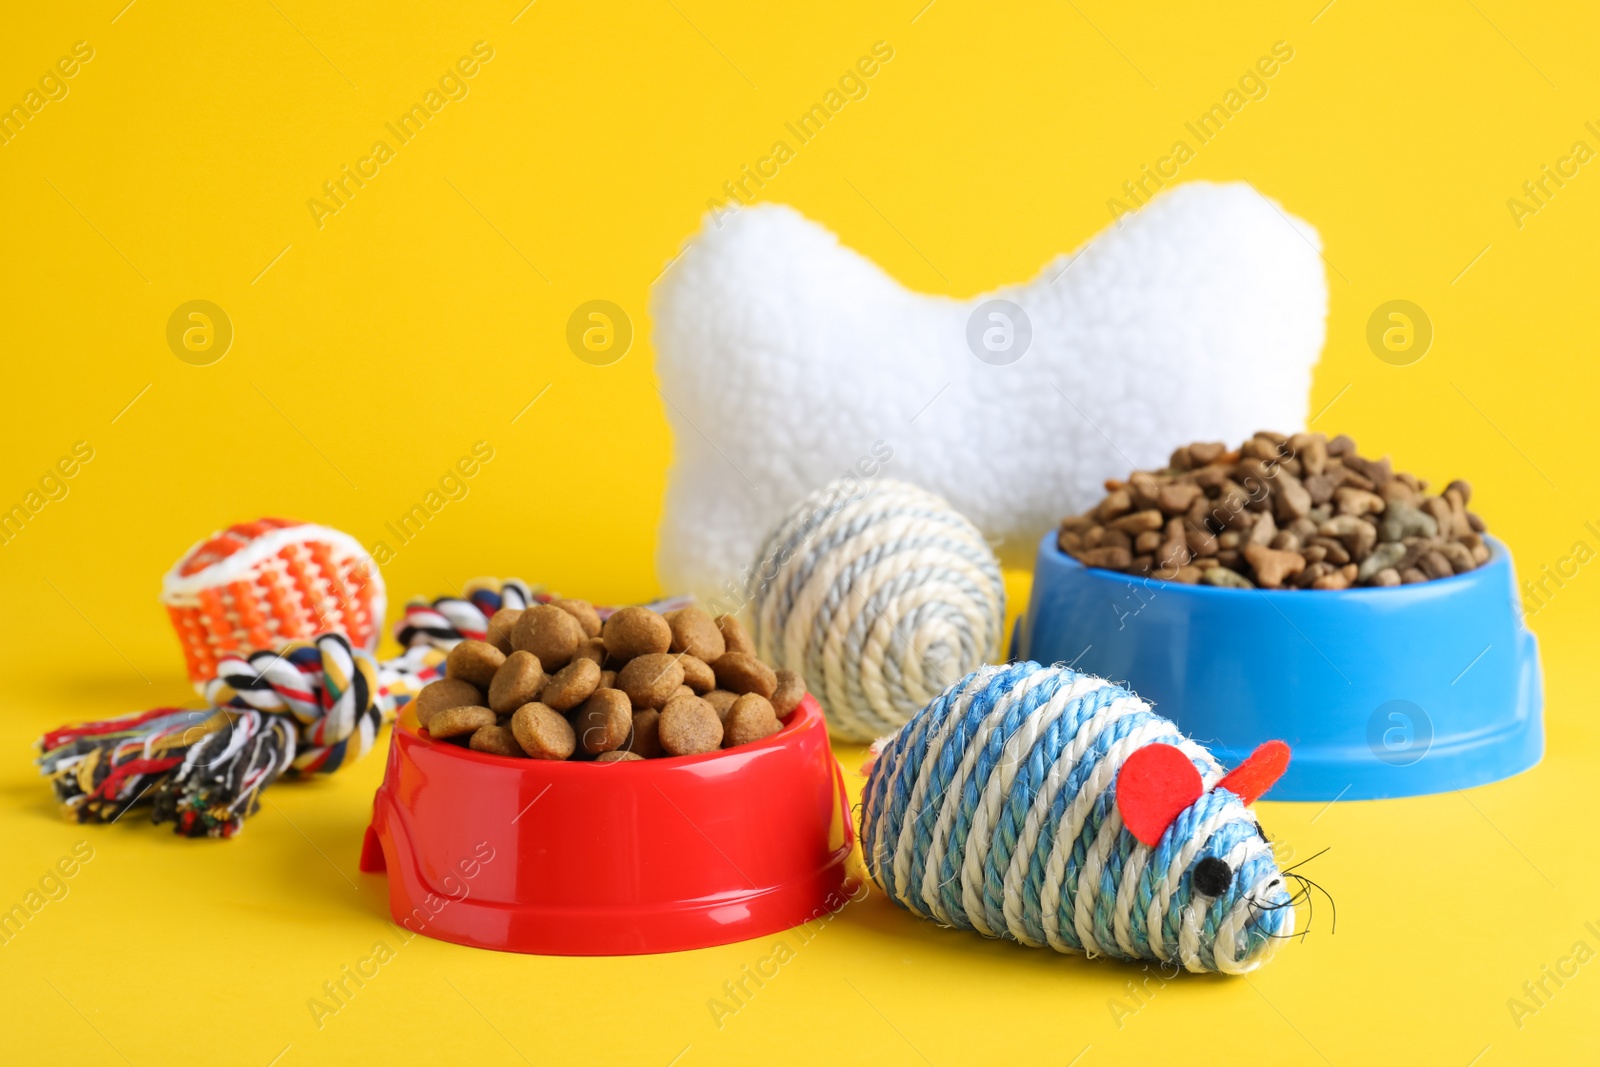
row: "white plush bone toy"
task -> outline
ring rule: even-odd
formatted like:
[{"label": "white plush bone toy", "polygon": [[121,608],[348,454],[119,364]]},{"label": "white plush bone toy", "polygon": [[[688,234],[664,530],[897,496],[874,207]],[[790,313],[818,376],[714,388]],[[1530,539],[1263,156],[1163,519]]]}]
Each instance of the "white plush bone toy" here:
[{"label": "white plush bone toy", "polygon": [[675,442],[657,560],[663,585],[712,599],[743,583],[734,561],[748,561],[789,505],[814,486],[870,467],[940,494],[996,542],[1004,563],[1026,564],[1045,528],[1098,500],[1103,479],[1163,464],[1174,446],[1191,440],[1239,440],[1264,427],[1291,432],[1305,424],[1311,371],[1324,341],[1327,295],[1317,233],[1245,184],[1192,183],[1176,186],[1028,281],[963,301],[909,291],[824,228],[784,206],[756,206],[711,220],[656,286],[652,303],[658,371]]}]

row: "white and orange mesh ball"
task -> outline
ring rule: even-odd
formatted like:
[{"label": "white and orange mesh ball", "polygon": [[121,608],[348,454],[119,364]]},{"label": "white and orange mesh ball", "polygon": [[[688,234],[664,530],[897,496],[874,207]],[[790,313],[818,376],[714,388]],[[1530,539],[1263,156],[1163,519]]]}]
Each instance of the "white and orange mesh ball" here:
[{"label": "white and orange mesh ball", "polygon": [[217,676],[217,661],[225,655],[270,648],[330,631],[346,634],[354,648],[376,650],[385,609],[385,589],[377,567],[361,544],[351,536],[330,528],[286,519],[265,518],[255,522],[236,524],[193,546],[164,577],[161,598],[179,635],[191,681],[199,685]]}]

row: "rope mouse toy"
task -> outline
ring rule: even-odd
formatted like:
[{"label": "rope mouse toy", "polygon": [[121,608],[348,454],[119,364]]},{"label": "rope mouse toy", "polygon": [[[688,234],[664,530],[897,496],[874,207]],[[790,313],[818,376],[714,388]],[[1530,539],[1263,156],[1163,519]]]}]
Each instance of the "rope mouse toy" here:
[{"label": "rope mouse toy", "polygon": [[869,874],[894,902],[933,922],[1062,952],[1171,963],[1190,970],[1245,974],[1262,965],[1295,930],[1295,902],[1250,806],[1287,768],[1290,750],[1281,742],[1267,742],[1230,774],[1206,751],[1126,689],[1065,667],[1027,662],[983,667],[950,686],[893,736],[875,746],[864,792],[860,838]]}]

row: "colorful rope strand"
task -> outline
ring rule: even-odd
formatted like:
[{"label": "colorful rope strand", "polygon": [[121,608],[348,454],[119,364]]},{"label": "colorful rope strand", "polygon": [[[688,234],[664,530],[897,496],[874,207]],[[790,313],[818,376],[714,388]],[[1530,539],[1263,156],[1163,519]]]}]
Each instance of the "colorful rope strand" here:
[{"label": "colorful rope strand", "polygon": [[441,676],[447,650],[465,637],[481,638],[489,616],[504,606],[521,607],[536,599],[524,582],[484,580],[473,582],[466,596],[414,601],[396,628],[405,653],[381,663],[340,632],[216,659],[216,677],[198,684],[207,706],[199,709],[160,708],[112,719],[61,727],[40,738],[40,763],[68,817],[80,822],[112,822],[145,797],[151,798],[156,822],[173,821],[177,832],[186,836],[231,837],[259,807],[259,793],[283,774],[333,773],[368,753],[381,730],[422,687]]}]

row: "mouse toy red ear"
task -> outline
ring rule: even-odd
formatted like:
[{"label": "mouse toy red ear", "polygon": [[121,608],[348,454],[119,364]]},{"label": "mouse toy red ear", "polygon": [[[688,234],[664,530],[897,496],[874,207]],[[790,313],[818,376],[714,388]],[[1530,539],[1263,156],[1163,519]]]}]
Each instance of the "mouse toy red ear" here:
[{"label": "mouse toy red ear", "polygon": [[1237,794],[1247,806],[1266,793],[1285,772],[1290,762],[1290,749],[1285,742],[1274,740],[1263,743],[1242,763],[1217,783],[1216,788],[1226,789]]},{"label": "mouse toy red ear", "polygon": [[1130,755],[1119,770],[1116,788],[1116,804],[1125,826],[1143,844],[1154,846],[1179,814],[1203,794],[1203,781],[1187,755],[1171,744],[1149,744]]}]

